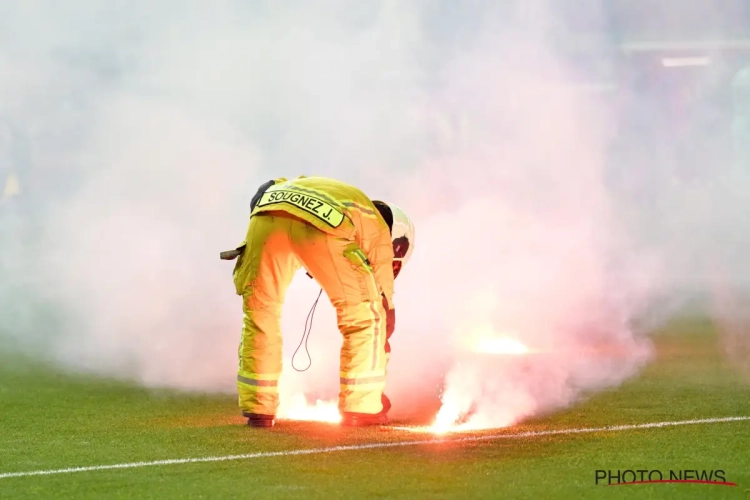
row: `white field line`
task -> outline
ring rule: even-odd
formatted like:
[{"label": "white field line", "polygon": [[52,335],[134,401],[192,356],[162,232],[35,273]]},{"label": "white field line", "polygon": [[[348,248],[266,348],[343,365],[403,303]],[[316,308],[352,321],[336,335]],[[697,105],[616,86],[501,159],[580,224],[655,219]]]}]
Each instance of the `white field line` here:
[{"label": "white field line", "polygon": [[461,443],[509,439],[531,438],[545,436],[605,432],[613,432],[687,425],[708,424],[729,422],[746,421],[750,420],[750,416],[715,418],[676,421],[672,421],[591,428],[565,429],[527,432],[470,436],[457,438],[448,438],[438,437],[431,439],[396,442],[386,442],[319,448],[290,450],[271,452],[262,452],[233,455],[192,458],[172,459],[138,462],[104,465],[100,465],[19,472],[0,473],[0,479],[34,476],[40,476],[119,469],[126,469],[170,465],[217,462],[319,454],[337,452],[436,444],[437,443]]}]

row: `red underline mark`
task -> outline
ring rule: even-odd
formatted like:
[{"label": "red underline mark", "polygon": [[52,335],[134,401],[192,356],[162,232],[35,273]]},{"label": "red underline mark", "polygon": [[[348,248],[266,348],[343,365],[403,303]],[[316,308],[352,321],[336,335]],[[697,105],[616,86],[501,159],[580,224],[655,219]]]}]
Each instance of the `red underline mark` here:
[{"label": "red underline mark", "polygon": [[609,484],[609,486],[624,485],[646,484],[667,483],[686,483],[701,484],[716,485],[733,486],[737,486],[737,484],[733,482],[726,482],[703,480],[651,480],[647,481],[641,481],[629,482],[615,483]]}]

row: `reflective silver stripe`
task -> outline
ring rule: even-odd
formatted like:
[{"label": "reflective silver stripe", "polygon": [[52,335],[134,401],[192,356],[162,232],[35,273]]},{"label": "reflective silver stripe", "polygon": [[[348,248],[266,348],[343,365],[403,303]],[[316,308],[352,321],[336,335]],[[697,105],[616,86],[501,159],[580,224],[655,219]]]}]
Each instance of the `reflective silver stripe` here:
[{"label": "reflective silver stripe", "polygon": [[374,328],[375,332],[373,337],[373,357],[371,369],[374,370],[378,367],[379,357],[379,340],[382,320],[378,312],[375,302],[370,302],[370,309],[373,314],[375,321]]},{"label": "reflective silver stripe", "polygon": [[385,382],[386,378],[385,376],[376,376],[374,377],[368,377],[356,379],[354,378],[340,378],[340,384],[346,385],[350,385],[369,384],[376,383]]},{"label": "reflective silver stripe", "polygon": [[369,215],[375,216],[379,213],[372,210],[356,202],[346,201],[341,202],[334,199],[326,194],[315,189],[310,189],[293,184],[291,180],[286,182],[272,187],[284,186],[282,189],[288,189],[314,195],[326,201],[335,207],[338,205],[351,208],[356,208]]},{"label": "reflective silver stripe", "polygon": [[341,204],[344,206],[349,207],[356,208],[365,213],[369,215],[371,215],[375,216],[376,212],[362,205],[355,202],[342,202]]},{"label": "reflective silver stripe", "polygon": [[237,381],[248,385],[259,386],[277,386],[279,381],[275,380],[258,380],[247,378],[242,376],[238,376]]}]

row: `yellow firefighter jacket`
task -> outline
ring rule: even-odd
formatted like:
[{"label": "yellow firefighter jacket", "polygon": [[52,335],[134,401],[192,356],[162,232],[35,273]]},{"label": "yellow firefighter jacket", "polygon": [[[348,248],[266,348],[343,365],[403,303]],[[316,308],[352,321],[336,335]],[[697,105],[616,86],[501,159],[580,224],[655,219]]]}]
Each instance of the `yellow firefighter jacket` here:
[{"label": "yellow firefighter jacket", "polygon": [[371,200],[358,188],[332,178],[300,176],[292,180],[279,178],[261,195],[251,214],[269,211],[286,211],[308,222],[324,232],[336,237],[354,240],[359,245],[369,262],[377,283],[387,302],[389,310],[394,308],[392,300],[394,287],[393,262],[394,255],[390,230]]}]

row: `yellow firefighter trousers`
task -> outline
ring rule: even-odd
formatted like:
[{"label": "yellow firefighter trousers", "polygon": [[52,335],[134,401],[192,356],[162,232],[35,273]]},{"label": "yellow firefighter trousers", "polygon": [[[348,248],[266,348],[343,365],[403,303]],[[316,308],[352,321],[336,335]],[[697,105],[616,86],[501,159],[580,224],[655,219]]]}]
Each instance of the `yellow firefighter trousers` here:
[{"label": "yellow firefighter trousers", "polygon": [[343,336],[340,358],[340,381],[339,408],[340,412],[377,413],[382,410],[381,395],[385,387],[386,353],[386,314],[378,287],[368,261],[357,243],[353,240],[332,236],[293,215],[281,211],[258,213],[251,218],[246,241],[247,246],[236,267],[235,282],[237,293],[243,296],[244,323],[239,351],[238,391],[240,408],[245,413],[275,415],[279,404],[278,383],[282,369],[282,354],[281,311],[286,291],[296,272],[303,266],[325,291],[337,313],[338,327]]}]

